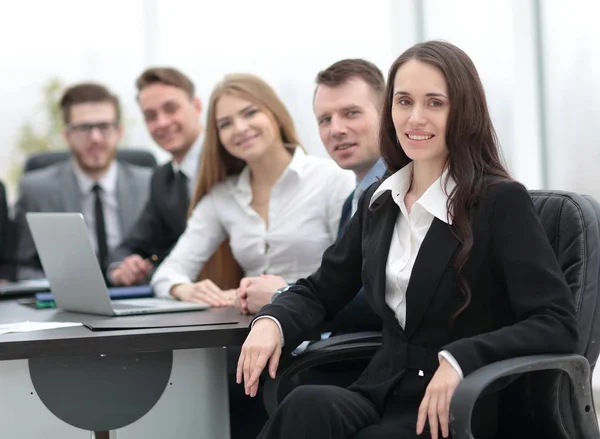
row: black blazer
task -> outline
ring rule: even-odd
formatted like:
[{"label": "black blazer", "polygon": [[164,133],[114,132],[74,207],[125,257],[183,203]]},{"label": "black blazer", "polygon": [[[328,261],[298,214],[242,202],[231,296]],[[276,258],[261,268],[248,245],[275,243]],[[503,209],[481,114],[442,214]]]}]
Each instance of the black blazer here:
[{"label": "black blazer", "polygon": [[150,193],[149,198],[139,218],[121,244],[111,255],[111,262],[120,261],[130,254],[137,254],[145,258],[151,258],[157,266],[167,255],[185,229],[187,220],[188,202],[182,199],[172,167],[171,161],[155,170],[151,179]]},{"label": "black blazer", "polygon": [[15,252],[14,231],[13,224],[9,216],[7,198],[4,184],[0,181],[0,279],[10,280],[14,280],[15,276],[15,264],[14,262]]},{"label": "black blazer", "polygon": [[[335,314],[351,300],[363,283],[368,302],[383,321],[383,344],[359,379],[351,387],[371,400],[381,412],[391,390],[405,398],[407,410],[416,412],[427,385],[438,365],[438,351],[447,350],[454,356],[466,376],[485,365],[515,356],[549,353],[569,353],[574,351],[578,335],[575,313],[569,288],[525,188],[517,183],[504,181],[491,185],[475,205],[472,214],[473,246],[463,272],[471,291],[471,303],[457,318],[452,317],[466,301],[458,287],[453,263],[460,246],[450,226],[435,218],[422,244],[412,272],[406,295],[406,329],[402,328],[385,302],[385,270],[392,235],[399,211],[389,192],[385,193],[369,208],[370,199],[378,184],[373,185],[360,199],[358,211],[349,222],[341,238],[325,252],[320,269],[308,278],[300,280],[256,316],[271,315],[281,323],[287,346],[294,346],[307,333]],[[495,416],[494,407],[486,407],[483,416],[488,420]]]},{"label": "black blazer", "polygon": [[[364,296],[364,291],[362,288],[351,302],[338,312],[332,321],[326,323],[324,330],[337,334],[371,331],[381,331],[382,323],[378,315],[374,312]],[[338,232],[338,239],[340,239],[346,226],[352,215],[352,206],[353,192],[345,201],[343,205]]]}]

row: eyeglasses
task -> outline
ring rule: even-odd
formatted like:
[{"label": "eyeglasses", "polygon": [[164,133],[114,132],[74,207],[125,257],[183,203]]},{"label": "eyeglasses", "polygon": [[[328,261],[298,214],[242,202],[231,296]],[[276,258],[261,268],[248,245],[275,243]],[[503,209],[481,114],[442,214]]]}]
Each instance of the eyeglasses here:
[{"label": "eyeglasses", "polygon": [[85,139],[89,138],[94,130],[97,129],[101,136],[105,138],[110,135],[114,133],[118,125],[118,122],[103,122],[97,123],[68,124],[67,129],[71,135],[79,139]]}]

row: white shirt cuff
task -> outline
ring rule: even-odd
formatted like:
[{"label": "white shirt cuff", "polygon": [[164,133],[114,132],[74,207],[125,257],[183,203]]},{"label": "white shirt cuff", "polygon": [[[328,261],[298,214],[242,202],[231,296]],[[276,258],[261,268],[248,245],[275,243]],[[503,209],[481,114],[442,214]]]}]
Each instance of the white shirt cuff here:
[{"label": "white shirt cuff", "polygon": [[270,319],[276,323],[278,327],[280,332],[281,342],[281,347],[283,347],[285,342],[283,331],[281,325],[277,319],[271,316],[262,316],[257,318],[252,322],[252,324],[251,329],[257,321],[261,319],[266,318]]},{"label": "white shirt cuff", "polygon": [[447,351],[445,350],[438,353],[440,362],[443,356],[457,372],[461,380],[465,377],[464,376],[462,370],[460,366],[454,357]]},{"label": "white shirt cuff", "polygon": [[150,283],[153,288],[155,296],[161,298],[171,298],[171,288],[175,285],[186,284],[193,283],[188,277],[179,275],[171,275],[171,276],[159,279],[153,278]]}]

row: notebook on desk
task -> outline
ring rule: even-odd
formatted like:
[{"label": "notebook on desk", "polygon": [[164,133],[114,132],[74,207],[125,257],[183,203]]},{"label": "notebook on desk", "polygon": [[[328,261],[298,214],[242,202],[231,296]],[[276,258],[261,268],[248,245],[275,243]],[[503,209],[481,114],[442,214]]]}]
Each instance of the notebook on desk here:
[{"label": "notebook on desk", "polygon": [[[127,299],[146,298],[153,297],[154,294],[151,285],[138,285],[140,286],[118,287],[112,287],[107,289],[109,296],[111,300],[120,300]],[[44,302],[54,301],[53,293],[49,292],[40,292],[35,294],[35,298],[37,301]]]},{"label": "notebook on desk", "polygon": [[238,309],[232,308],[214,308],[201,313],[185,313],[154,315],[141,315],[132,317],[125,319],[118,319],[107,317],[97,316],[93,316],[83,319],[83,324],[90,329],[95,331],[114,330],[141,329],[163,328],[216,325],[241,324],[240,330],[246,332],[248,326],[252,320],[253,316],[242,315]]},{"label": "notebook on desk", "polygon": [[82,213],[50,213],[28,212],[26,217],[44,272],[48,280],[57,307],[69,311],[109,316],[121,316],[141,314],[195,311],[210,308],[209,304],[192,303],[154,298],[111,301],[102,273],[94,252]]}]

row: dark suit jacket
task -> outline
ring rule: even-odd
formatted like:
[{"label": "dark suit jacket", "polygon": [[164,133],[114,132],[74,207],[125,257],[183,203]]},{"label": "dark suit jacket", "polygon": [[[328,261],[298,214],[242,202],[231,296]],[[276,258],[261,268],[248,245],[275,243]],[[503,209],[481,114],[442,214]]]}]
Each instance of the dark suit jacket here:
[{"label": "dark suit jacket", "polygon": [[[363,283],[368,302],[383,320],[383,344],[359,379],[351,387],[371,400],[381,412],[391,390],[405,398],[406,411],[416,411],[427,385],[438,365],[437,353],[442,350],[450,351],[466,376],[489,363],[517,356],[550,353],[570,353],[574,351],[578,334],[571,293],[527,192],[519,183],[501,181],[490,186],[474,207],[472,214],[473,246],[463,272],[471,290],[471,303],[457,318],[452,317],[466,300],[457,286],[454,263],[460,244],[447,223],[434,219],[417,257],[406,294],[407,314],[406,329],[402,328],[385,302],[385,271],[391,238],[399,211],[389,192],[382,195],[372,207],[367,207],[377,184],[370,188],[360,200],[358,212],[353,216],[340,240],[325,252],[320,269],[308,278],[303,279],[259,313],[257,317],[268,315],[275,317],[281,324],[287,345],[293,346],[303,335],[334,315],[352,299]],[[486,405],[481,413],[484,420],[495,420],[497,406]]]},{"label": "dark suit jacket", "polygon": [[0,181],[0,279],[14,280],[15,276],[14,253],[14,248],[15,244],[14,239],[14,231],[12,222],[9,216],[7,198],[4,184]]},{"label": "dark suit jacket", "polygon": [[145,258],[151,258],[157,266],[167,255],[185,229],[187,218],[188,205],[181,203],[176,184],[171,161],[155,170],[151,178],[149,198],[137,222],[120,245],[111,256],[111,262],[122,261],[128,255],[137,254]]}]

